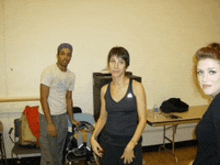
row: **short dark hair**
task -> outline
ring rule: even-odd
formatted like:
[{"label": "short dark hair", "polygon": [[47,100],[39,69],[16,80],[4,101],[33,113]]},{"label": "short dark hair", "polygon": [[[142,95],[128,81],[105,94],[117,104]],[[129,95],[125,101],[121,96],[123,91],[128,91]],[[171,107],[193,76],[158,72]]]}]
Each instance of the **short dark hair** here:
[{"label": "short dark hair", "polygon": [[128,51],[123,47],[113,47],[110,51],[108,55],[108,57],[107,62],[109,66],[109,63],[112,56],[116,55],[118,57],[123,59],[124,61],[125,59],[126,65],[126,69],[130,64],[130,57]]},{"label": "short dark hair", "polygon": [[73,46],[68,43],[63,43],[59,45],[57,49],[57,54],[58,56],[60,52],[63,48],[67,48],[71,50],[72,53],[73,48],[71,47]]}]

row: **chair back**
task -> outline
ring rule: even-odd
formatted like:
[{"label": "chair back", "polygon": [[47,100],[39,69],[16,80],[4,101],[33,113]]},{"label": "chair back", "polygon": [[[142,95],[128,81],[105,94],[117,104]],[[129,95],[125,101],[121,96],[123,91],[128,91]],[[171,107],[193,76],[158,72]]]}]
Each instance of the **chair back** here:
[{"label": "chair back", "polygon": [[77,107],[73,107],[73,113],[82,113],[82,109],[81,108],[76,106]]},{"label": "chair back", "polygon": [[[17,119],[14,119],[14,127],[11,127],[9,131],[9,136],[10,140],[14,143],[17,143],[19,139],[21,128],[21,122],[19,118],[15,118]],[[12,140],[11,134],[14,129],[14,137]]]},{"label": "chair back", "polygon": [[14,130],[15,128],[14,132],[14,136],[15,142],[17,142],[19,138],[21,130],[21,120],[18,118],[14,120]]},{"label": "chair back", "polygon": [[86,121],[91,124],[94,125],[95,123],[95,121],[93,115],[88,113],[77,113],[75,114],[74,115],[74,119],[77,121]]}]

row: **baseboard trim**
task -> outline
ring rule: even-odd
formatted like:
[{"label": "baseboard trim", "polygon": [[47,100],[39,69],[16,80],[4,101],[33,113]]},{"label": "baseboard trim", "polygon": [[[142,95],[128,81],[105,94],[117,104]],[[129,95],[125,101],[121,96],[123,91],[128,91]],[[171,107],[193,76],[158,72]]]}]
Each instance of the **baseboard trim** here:
[{"label": "baseboard trim", "polygon": [[[191,147],[198,146],[198,144],[197,140],[190,140],[188,141],[176,142],[175,145],[175,149],[187,147]],[[158,151],[160,146],[162,145],[160,144],[159,145],[143,146],[142,148],[144,153],[145,152],[156,152]],[[165,148],[171,149],[172,147],[171,143],[169,143],[165,145],[167,147]]]}]

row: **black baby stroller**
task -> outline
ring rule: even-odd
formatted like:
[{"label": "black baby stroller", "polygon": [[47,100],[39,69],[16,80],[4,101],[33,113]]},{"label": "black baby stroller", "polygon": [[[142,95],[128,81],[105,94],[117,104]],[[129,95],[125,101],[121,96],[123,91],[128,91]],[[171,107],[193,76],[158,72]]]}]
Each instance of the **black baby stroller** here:
[{"label": "black baby stroller", "polygon": [[[80,124],[78,130],[73,124],[72,129],[72,131],[69,130],[68,135],[65,151],[65,164],[67,165],[71,165],[78,164],[81,162],[82,162],[87,165],[97,165],[97,160],[95,155],[92,150],[90,143],[90,139],[94,130],[94,126],[90,123],[87,121],[80,121]],[[85,119],[85,116],[87,114],[80,114],[78,115],[84,116],[83,119]],[[77,121],[77,118],[75,113],[74,117]]]}]

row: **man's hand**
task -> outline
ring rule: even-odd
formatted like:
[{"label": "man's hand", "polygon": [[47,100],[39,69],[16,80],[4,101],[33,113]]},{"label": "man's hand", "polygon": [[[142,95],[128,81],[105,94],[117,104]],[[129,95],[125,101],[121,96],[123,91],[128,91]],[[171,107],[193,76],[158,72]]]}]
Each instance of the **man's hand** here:
[{"label": "man's hand", "polygon": [[48,133],[49,135],[53,137],[56,137],[57,135],[57,129],[54,123],[48,123],[48,129],[47,127]]},{"label": "man's hand", "polygon": [[81,121],[77,121],[73,119],[72,121],[72,125],[73,123],[77,128],[78,130],[80,122]]}]

